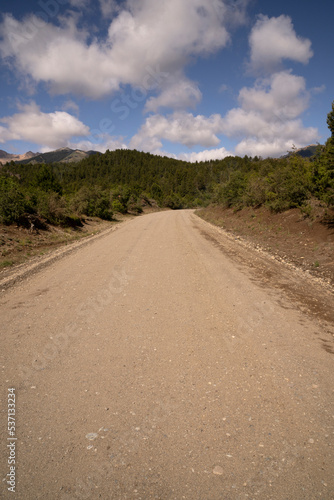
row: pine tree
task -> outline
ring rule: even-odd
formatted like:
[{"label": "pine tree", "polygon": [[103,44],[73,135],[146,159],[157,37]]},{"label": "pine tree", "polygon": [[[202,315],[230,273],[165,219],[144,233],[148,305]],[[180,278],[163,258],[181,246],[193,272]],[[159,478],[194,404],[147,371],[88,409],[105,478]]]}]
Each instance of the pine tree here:
[{"label": "pine tree", "polygon": [[328,113],[327,117],[327,121],[328,127],[331,132],[331,137],[333,141],[334,137],[334,100],[332,103],[332,108],[331,112]]}]

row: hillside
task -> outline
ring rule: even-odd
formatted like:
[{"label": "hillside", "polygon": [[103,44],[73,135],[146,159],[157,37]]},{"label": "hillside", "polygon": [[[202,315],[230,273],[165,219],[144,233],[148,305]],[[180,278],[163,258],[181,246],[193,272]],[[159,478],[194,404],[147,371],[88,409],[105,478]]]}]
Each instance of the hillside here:
[{"label": "hillside", "polygon": [[0,164],[5,164],[12,161],[19,162],[29,161],[32,158],[38,155],[40,154],[38,153],[34,153],[30,151],[26,153],[21,155],[8,153],[6,151],[0,150]]},{"label": "hillside", "polygon": [[300,148],[293,151],[284,156],[285,157],[289,157],[293,155],[297,155],[304,158],[311,158],[315,156],[324,146],[323,146],[319,144],[314,144],[301,148]]},{"label": "hillside", "polygon": [[95,151],[89,151],[75,150],[68,148],[61,148],[56,150],[44,153],[39,153],[22,160],[19,160],[19,163],[24,164],[37,164],[44,163],[42,164],[63,163],[77,162],[94,154],[102,154]]}]

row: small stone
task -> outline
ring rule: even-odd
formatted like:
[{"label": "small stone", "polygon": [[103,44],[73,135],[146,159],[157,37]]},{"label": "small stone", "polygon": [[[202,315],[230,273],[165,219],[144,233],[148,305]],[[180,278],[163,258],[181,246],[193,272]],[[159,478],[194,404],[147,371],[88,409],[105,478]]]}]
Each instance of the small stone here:
[{"label": "small stone", "polygon": [[314,439],[311,438],[311,440],[310,438],[308,442],[311,444],[315,443],[314,442]]},{"label": "small stone", "polygon": [[220,466],[216,466],[213,470],[213,474],[218,475],[223,475],[224,471],[222,467]]},{"label": "small stone", "polygon": [[98,436],[98,434],[96,433],[88,433],[86,436],[87,439],[93,441],[91,440],[95,440]]}]

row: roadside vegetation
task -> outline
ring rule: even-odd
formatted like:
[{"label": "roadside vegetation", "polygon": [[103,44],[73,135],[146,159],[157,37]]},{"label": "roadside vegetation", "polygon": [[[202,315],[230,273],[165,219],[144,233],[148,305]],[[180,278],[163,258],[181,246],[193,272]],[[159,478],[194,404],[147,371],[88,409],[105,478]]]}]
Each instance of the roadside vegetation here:
[{"label": "roadside vegetation", "polygon": [[80,224],[83,217],[98,217],[104,220],[112,220],[114,213],[141,213],[143,206],[155,202],[158,206],[174,209],[204,207],[213,203],[229,208],[259,207],[264,206],[277,213],[294,207],[301,208],[307,216],[311,212],[312,200],[317,199],[330,208],[334,208],[334,102],[327,118],[331,136],[324,146],[319,146],[314,156],[310,158],[304,158],[293,152],[285,158],[275,159],[228,157],[222,160],[197,163],[191,163],[129,150],[108,151],[102,155],[92,155],[77,163],[29,164],[8,163],[0,169],[0,223],[8,225],[32,222],[74,227]]}]

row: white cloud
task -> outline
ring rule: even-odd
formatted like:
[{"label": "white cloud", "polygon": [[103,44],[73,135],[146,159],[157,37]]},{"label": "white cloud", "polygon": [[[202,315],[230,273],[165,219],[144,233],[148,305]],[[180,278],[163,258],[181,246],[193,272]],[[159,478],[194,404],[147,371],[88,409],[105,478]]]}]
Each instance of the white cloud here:
[{"label": "white cloud", "polygon": [[[223,134],[229,137],[240,138],[241,142],[237,146],[235,152],[239,155],[281,156],[295,144],[299,148],[319,139],[317,129],[304,127],[299,117],[308,108],[310,96],[306,89],[306,84],[304,78],[292,75],[288,70],[273,74],[270,78],[257,80],[253,88],[242,88],[239,94],[240,107],[230,110],[224,118],[219,114],[215,114],[209,117],[179,111],[167,116],[159,114],[149,116],[138,132],[131,140],[130,146],[137,149],[154,152],[160,152],[164,140],[176,143],[180,143],[188,147],[200,145],[208,148],[218,146],[221,141],[220,136]],[[198,158],[214,158],[222,154],[232,154],[223,148],[215,150],[207,150],[199,154]],[[196,162],[197,153],[189,153],[187,157]]]},{"label": "white cloud", "polygon": [[235,149],[237,155],[279,156],[290,150],[293,144],[301,147],[316,141],[319,137],[317,129],[304,127],[299,117],[307,108],[309,104],[309,94],[306,90],[306,84],[304,78],[293,75],[289,72],[279,72],[266,79],[257,80],[253,88],[242,88],[239,94],[240,107],[230,110],[222,120],[223,124],[221,130],[226,135],[230,137],[244,137]]},{"label": "white cloud", "polygon": [[133,137],[130,143],[130,147],[141,150],[150,151],[155,151],[161,148],[163,139],[175,143],[180,143],[188,147],[199,145],[206,147],[217,146],[220,141],[216,134],[221,130],[221,116],[217,114],[207,117],[200,115],[194,116],[193,114],[184,112],[176,112],[166,117],[161,115],[153,115],[147,118],[137,134]]},{"label": "white cloud", "polygon": [[267,134],[267,137],[261,136],[254,138],[245,138],[239,143],[235,149],[235,153],[240,156],[249,155],[249,156],[274,157],[278,157],[283,155],[292,150],[294,145],[295,147],[300,148],[313,143],[319,138],[318,131],[316,128],[305,128],[300,119],[286,124],[281,127],[271,125],[271,133]]},{"label": "white cloud", "polygon": [[316,141],[319,137],[317,129],[311,127],[305,128],[299,116],[309,107],[310,92],[306,91],[306,83],[303,77],[293,75],[290,71],[280,71],[283,60],[288,59],[306,64],[313,55],[310,41],[297,36],[290,18],[283,15],[276,18],[269,18],[265,16],[260,16],[251,33],[249,39],[251,51],[250,68],[256,73],[269,72],[270,77],[257,79],[253,88],[242,88],[239,93],[239,101],[240,107],[230,110],[223,119],[222,132],[230,137],[240,137],[241,140],[234,150],[239,155],[262,156],[279,156],[291,150],[292,146],[301,147]]},{"label": "white cloud", "polygon": [[128,147],[122,139],[122,138],[113,137],[107,134],[103,134],[101,133],[98,137],[94,137],[95,141],[91,141],[89,138],[79,141],[68,141],[68,147],[85,151],[93,150],[103,153],[108,149],[111,151],[118,149],[127,149]]},{"label": "white cloud", "polygon": [[224,158],[228,156],[233,156],[234,154],[230,152],[223,147],[222,148],[216,149],[204,150],[199,152],[185,153],[181,153],[178,157],[179,159],[184,160],[190,162],[203,162],[213,160],[219,160]]},{"label": "white cloud", "polygon": [[290,17],[282,15],[278,17],[269,17],[261,15],[254,27],[250,35],[251,59],[250,65],[252,69],[256,71],[263,70],[271,72],[277,70],[280,66],[283,60],[287,59],[306,64],[312,56],[311,44],[310,40],[303,38],[297,36]]},{"label": "white cloud", "polygon": [[246,154],[252,156],[279,156],[286,153],[286,151],[291,150],[292,146],[302,147],[315,142],[319,139],[318,129],[311,127],[305,127],[300,119],[282,121],[280,117],[267,119],[259,113],[254,111],[246,112],[240,108],[231,111],[226,115],[224,127],[226,135],[233,136],[245,136],[235,148],[236,154],[242,156]]},{"label": "white cloud", "polygon": [[20,107],[20,112],[9,117],[0,118],[0,122],[6,124],[4,127],[0,127],[0,142],[5,142],[9,140],[22,140],[27,141],[53,149],[66,146],[71,138],[77,136],[87,136],[90,132],[89,128],[73,116],[63,111],[58,111],[51,113],[43,113],[35,103]]},{"label": "white cloud", "polygon": [[21,74],[28,75],[35,81],[48,83],[52,91],[59,94],[71,93],[80,94],[93,98],[98,98],[109,94],[118,89],[122,84],[141,85],[149,78],[148,68],[159,68],[163,72],[171,74],[182,70],[191,57],[211,53],[225,46],[229,40],[229,35],[224,24],[228,17],[226,5],[218,0],[173,0],[157,2],[153,0],[129,0],[126,4],[127,10],[122,9],[110,24],[107,37],[103,41],[95,39],[89,42],[88,33],[77,30],[72,17],[60,27],[42,21],[34,15],[20,22],[6,14],[0,28],[2,39],[0,46],[1,56],[8,59]]},{"label": "white cloud", "polygon": [[195,83],[188,80],[188,79],[180,77],[177,81],[168,81],[164,82],[162,93],[157,97],[151,97],[147,102],[145,108],[145,112],[157,112],[161,108],[184,109],[190,107],[194,107],[201,101],[202,95],[201,91]]},{"label": "white cloud", "polygon": [[272,75],[269,79],[259,80],[256,82],[254,88],[242,88],[239,94],[239,101],[242,108],[246,111],[254,110],[259,112],[267,119],[278,116],[282,119],[292,119],[298,116],[308,108],[310,95],[306,90],[306,83],[303,77],[293,75],[289,72],[283,71]]}]

